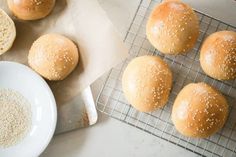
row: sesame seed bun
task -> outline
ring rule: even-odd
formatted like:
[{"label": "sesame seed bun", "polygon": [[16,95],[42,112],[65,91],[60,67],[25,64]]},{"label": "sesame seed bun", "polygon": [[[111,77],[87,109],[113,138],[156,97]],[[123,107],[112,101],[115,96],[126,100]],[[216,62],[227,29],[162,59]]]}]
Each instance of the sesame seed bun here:
[{"label": "sesame seed bun", "polygon": [[179,1],[169,0],[170,1],[165,1],[160,4],[156,6],[149,17],[146,27],[146,34],[148,39],[153,46],[161,52],[167,54],[177,54],[186,52],[194,47],[195,44],[199,35],[199,22],[197,17],[195,13],[190,6],[186,4]]},{"label": "sesame seed bun", "polygon": [[23,20],[35,20],[40,19],[45,17],[51,12],[54,7],[55,3],[55,0],[7,0],[8,6],[9,8],[16,17]]},{"label": "sesame seed bun", "polygon": [[236,79],[236,32],[230,31],[221,31],[212,34],[205,40],[202,46],[200,53],[200,63],[203,70],[206,74],[216,79],[221,80],[225,80]]},{"label": "sesame seed bun", "polygon": [[31,67],[42,76],[47,79],[50,80],[62,80],[66,78],[75,68],[78,63],[79,57],[79,55],[78,50],[75,44],[69,39],[61,35],[57,34],[46,34],[37,39],[33,44],[29,52],[28,58],[28,62]]},{"label": "sesame seed bun", "polygon": [[12,19],[1,9],[0,10],[0,55],[6,52],[11,48],[16,37],[16,30],[15,25]]},{"label": "sesame seed bun", "polygon": [[223,127],[227,118],[228,114],[228,105],[226,100],[222,94],[212,87],[204,83],[191,83],[183,88],[178,95],[174,103],[172,113],[172,120],[177,130],[182,134],[189,137],[193,137],[204,138],[209,136],[213,134]]},{"label": "sesame seed bun", "polygon": [[160,58],[156,56],[142,56],[134,59],[129,63],[125,70],[123,74],[122,83],[123,90],[126,97],[128,101],[133,107],[142,112],[146,112],[153,111],[164,106],[167,102],[172,84],[172,73],[167,64]]}]

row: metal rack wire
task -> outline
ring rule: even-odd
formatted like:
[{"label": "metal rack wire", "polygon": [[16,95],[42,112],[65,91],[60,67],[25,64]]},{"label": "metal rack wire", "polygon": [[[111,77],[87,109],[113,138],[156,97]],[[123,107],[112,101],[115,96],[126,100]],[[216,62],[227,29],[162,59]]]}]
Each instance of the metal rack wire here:
[{"label": "metal rack wire", "polygon": [[[154,6],[162,1],[154,0],[142,0],[133,19],[124,41],[129,49],[130,56],[121,64],[111,70],[107,78],[97,101],[97,109],[102,112],[107,114],[112,117],[151,134],[195,153],[201,156],[236,156],[236,109],[233,105],[236,105],[235,101],[236,95],[236,80],[232,81],[219,81],[211,78],[204,74],[204,73],[201,69],[199,62],[199,49],[204,38],[215,31],[224,30],[231,30],[236,31],[236,28],[216,19],[202,13],[196,11],[200,21],[200,36],[194,49],[190,52],[186,54],[174,56],[170,55],[163,55],[150,44],[146,38],[145,32],[145,28],[148,17]],[[171,110],[174,100],[181,89],[187,84],[191,82],[202,82],[202,81],[212,85],[225,94],[230,105],[230,111],[228,120],[223,129],[211,137],[204,139],[196,139],[184,137],[176,131],[170,118]],[[167,105],[163,108],[154,112],[148,113],[141,113],[130,106],[123,94],[121,86],[121,78],[125,67],[126,67],[130,60],[137,56],[147,55],[157,55],[163,58],[169,65],[174,75],[174,81]]]}]

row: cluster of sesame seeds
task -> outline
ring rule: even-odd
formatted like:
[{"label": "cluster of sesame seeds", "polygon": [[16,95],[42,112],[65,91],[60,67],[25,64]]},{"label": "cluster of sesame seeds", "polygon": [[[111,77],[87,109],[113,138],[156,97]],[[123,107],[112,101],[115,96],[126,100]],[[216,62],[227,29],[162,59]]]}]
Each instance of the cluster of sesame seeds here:
[{"label": "cluster of sesame seeds", "polygon": [[168,81],[168,78],[172,77],[170,76],[170,72],[165,69],[167,67],[163,67],[163,65],[156,65],[158,66],[154,66],[154,68],[151,73],[154,73],[154,77],[152,78],[156,85],[156,87],[153,87],[151,91],[152,91],[153,98],[152,98],[154,103],[155,101],[154,107],[157,108],[163,105],[163,102],[164,104],[166,100],[163,100],[163,98],[170,90],[171,86]]},{"label": "cluster of sesame seeds", "polygon": [[28,12],[33,12],[39,10],[37,9],[41,7],[45,7],[49,4],[46,3],[51,3],[51,2],[44,0],[29,0],[27,1],[31,4],[29,5],[25,5],[25,9],[26,8]]},{"label": "cluster of sesame seeds", "polygon": [[42,2],[45,0],[31,0],[31,5],[35,5],[38,6],[44,3]]},{"label": "cluster of sesame seeds", "polygon": [[[198,31],[198,23],[196,23],[196,26],[190,26],[193,27],[197,27],[192,29],[194,31],[187,31],[192,20],[194,15],[194,12],[183,4],[178,2],[165,2],[155,9],[157,10],[152,13],[153,19],[158,19],[156,17],[160,11],[159,7],[161,8],[165,6],[167,3],[167,7],[171,7],[169,8],[175,11],[169,11],[165,18],[162,17],[163,22],[162,27],[157,27],[155,22],[153,22],[153,27],[151,27],[152,31],[151,33],[150,33],[154,41],[153,40],[155,47],[161,51],[168,53],[176,53],[180,51],[185,52],[193,45],[190,44],[191,42],[192,37],[195,33],[196,35],[195,30]],[[183,40],[179,40],[183,38],[187,38]],[[188,33],[187,35],[186,37],[186,33]],[[159,23],[159,21],[156,22]]]},{"label": "cluster of sesame seeds", "polygon": [[[187,117],[184,118],[186,119],[181,120],[186,124],[184,128],[183,129],[185,133],[185,131],[189,131],[191,130],[192,135],[196,136],[203,135],[213,132],[214,132],[222,125],[226,118],[227,114],[227,106],[217,98],[222,96],[209,86],[205,84],[201,83],[199,84],[194,86],[193,90],[188,94],[192,96],[191,97],[191,98],[188,102]],[[179,108],[177,109],[177,113],[182,111],[181,107],[182,102],[185,102],[185,100],[181,100]],[[196,101],[200,103],[198,104],[194,104],[192,103]]]},{"label": "cluster of sesame seeds", "polygon": [[220,69],[223,73],[224,77],[229,78],[227,79],[231,78],[236,77],[236,51],[235,51],[231,53],[227,53],[224,58],[223,60],[223,64],[218,66],[220,66]]},{"label": "cluster of sesame seeds", "polygon": [[223,40],[227,42],[234,42],[236,39],[233,35],[227,34],[223,36]]},{"label": "cluster of sesame seeds", "polygon": [[1,89],[0,92],[0,127],[1,125],[0,134],[0,147],[8,147],[13,145],[17,143],[24,138],[30,129],[31,127],[31,106],[27,99],[25,98],[19,93],[10,89]]},{"label": "cluster of sesame seeds", "polygon": [[[30,51],[29,63],[31,64],[31,65],[35,70],[40,72],[42,70],[41,74],[49,79],[53,79],[55,78],[59,79],[65,75],[68,71],[68,68],[75,66],[75,61],[71,53],[73,53],[68,47],[67,49],[66,43],[61,43],[59,46],[56,41],[52,41],[43,37],[43,38],[36,40],[33,45]],[[41,40],[43,41],[38,41]],[[46,67],[43,66],[45,65]]]},{"label": "cluster of sesame seeds", "polygon": [[[135,100],[139,100],[138,104],[141,103],[140,105],[150,108],[154,109],[162,107],[166,102],[167,97],[171,87],[171,82],[169,78],[171,78],[170,70],[166,70],[166,65],[164,65],[159,61],[155,60],[154,57],[144,64],[135,64],[131,66],[129,64],[128,66],[124,73],[125,78],[129,78],[130,79],[125,79],[123,83],[124,87],[130,86],[129,87],[125,89],[129,96],[128,100],[134,100],[134,102],[136,102]],[[136,105],[138,105],[137,104],[130,102],[131,104]],[[135,69],[131,68],[135,65]],[[132,76],[132,80],[130,76],[130,74]],[[127,72],[126,71],[128,69],[129,69]]]},{"label": "cluster of sesame seeds", "polygon": [[[236,35],[226,34],[220,34],[223,32],[219,32],[212,34],[204,43],[208,43],[201,53],[202,59],[199,61],[203,62],[201,64],[205,72],[212,76],[213,77],[220,79],[232,79],[236,78]],[[212,40],[215,43],[209,43],[207,40],[211,41],[212,38],[216,38],[216,40]]]}]

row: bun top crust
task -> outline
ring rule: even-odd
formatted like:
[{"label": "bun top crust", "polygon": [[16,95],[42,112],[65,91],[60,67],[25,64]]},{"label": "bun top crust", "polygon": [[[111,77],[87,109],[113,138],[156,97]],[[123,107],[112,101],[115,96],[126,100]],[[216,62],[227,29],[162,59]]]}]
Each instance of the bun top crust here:
[{"label": "bun top crust", "polygon": [[40,19],[45,17],[51,12],[54,7],[55,3],[55,0],[7,0],[9,9],[13,12],[14,15],[20,19],[25,20],[35,20]]},{"label": "bun top crust", "polygon": [[37,39],[33,44],[29,52],[28,59],[29,65],[37,72],[45,78],[49,80],[62,80],[68,76],[74,69],[78,63],[79,55],[78,50],[75,44],[69,39],[61,35],[57,34],[46,34]]},{"label": "bun top crust", "polygon": [[190,6],[186,4],[179,1],[165,1],[160,4],[156,6],[149,17],[146,28],[147,37],[153,46],[157,49],[163,53],[168,54],[177,54],[186,52],[194,47],[194,43],[195,44],[199,35],[199,22],[197,17],[195,13]]},{"label": "bun top crust", "polygon": [[142,56],[134,59],[129,63],[125,70],[123,74],[122,81],[122,87],[125,95],[129,103],[135,108],[140,111],[144,112],[148,112],[153,111],[159,108],[164,106],[168,100],[170,90],[172,86],[172,73],[168,66],[160,57],[154,56]]},{"label": "bun top crust", "polygon": [[235,79],[236,77],[236,32],[230,31],[220,31],[212,34],[208,37],[207,37],[202,46],[200,53],[200,60],[201,66],[205,73],[214,78],[220,80],[226,80]]},{"label": "bun top crust", "polygon": [[176,99],[173,106],[172,115],[172,120],[177,130],[182,134],[186,136],[193,137],[198,137],[202,138],[210,136],[223,127],[228,115],[228,105],[226,100],[222,94],[218,91],[205,83],[191,83],[186,86],[181,90]]}]

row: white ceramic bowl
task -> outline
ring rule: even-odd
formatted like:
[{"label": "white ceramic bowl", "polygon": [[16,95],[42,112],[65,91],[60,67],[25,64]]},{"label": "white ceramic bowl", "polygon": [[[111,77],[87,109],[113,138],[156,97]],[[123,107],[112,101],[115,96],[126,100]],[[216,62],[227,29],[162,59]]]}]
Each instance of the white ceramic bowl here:
[{"label": "white ceramic bowl", "polygon": [[36,73],[28,67],[24,65],[17,63],[12,62],[0,61],[0,88],[8,88],[17,91],[23,95],[31,104],[32,118],[32,124],[31,129],[23,140],[22,140],[16,145],[12,146],[8,148],[0,148],[0,157],[35,157],[40,155],[49,143],[54,133],[56,124],[57,117],[57,113],[55,100],[51,90],[47,84],[44,79],[43,79]]}]

